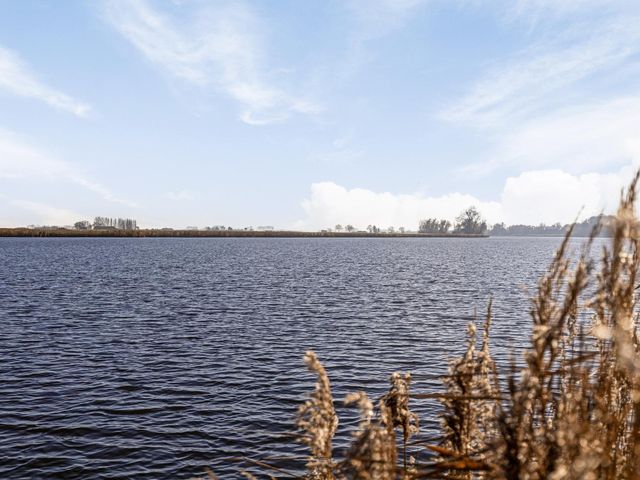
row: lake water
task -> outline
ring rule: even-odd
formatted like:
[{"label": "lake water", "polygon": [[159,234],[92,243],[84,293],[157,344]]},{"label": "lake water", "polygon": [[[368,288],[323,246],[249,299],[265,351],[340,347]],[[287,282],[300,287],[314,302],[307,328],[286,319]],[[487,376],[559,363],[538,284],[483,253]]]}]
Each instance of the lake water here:
[{"label": "lake water", "polygon": [[[240,458],[246,456],[294,469],[299,462],[278,458],[305,454],[292,438],[294,411],[315,383],[301,361],[305,350],[314,349],[328,368],[336,398],[342,399],[347,392],[365,390],[374,398],[386,391],[388,375],[397,370],[413,372],[413,392],[436,392],[440,385],[437,376],[446,372],[448,359],[463,349],[467,322],[482,316],[489,296],[493,294],[495,319],[492,340],[496,359],[505,363],[512,349],[526,341],[529,328],[527,287],[532,290],[560,242],[558,238],[416,239],[223,239],[0,239],[0,478],[147,479],[185,479],[202,474],[206,465],[225,478],[238,476],[239,469],[251,466]],[[423,438],[435,434],[438,402],[416,401],[413,406],[421,414]],[[342,448],[356,417],[339,406],[341,422],[335,448]]]}]

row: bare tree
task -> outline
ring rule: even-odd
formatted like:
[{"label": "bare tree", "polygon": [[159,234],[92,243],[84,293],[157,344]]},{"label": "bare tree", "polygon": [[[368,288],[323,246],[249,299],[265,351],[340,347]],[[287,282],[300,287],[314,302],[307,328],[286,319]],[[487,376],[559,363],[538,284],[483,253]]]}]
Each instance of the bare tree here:
[{"label": "bare tree", "polygon": [[418,231],[421,233],[447,233],[451,227],[451,223],[447,220],[441,220],[434,218],[427,218],[429,219],[424,219],[419,222],[419,226]]},{"label": "bare tree", "polygon": [[479,211],[473,205],[462,212],[460,214],[456,219],[455,231],[459,233],[474,234],[481,234],[486,232],[487,228],[486,222],[482,217]]},{"label": "bare tree", "polygon": [[81,221],[75,222],[74,227],[75,229],[80,230],[90,230],[91,228],[91,224],[89,221],[85,220]]},{"label": "bare tree", "polygon": [[123,218],[95,217],[93,225],[93,229],[110,229],[133,230],[137,229],[137,221],[133,219]]}]

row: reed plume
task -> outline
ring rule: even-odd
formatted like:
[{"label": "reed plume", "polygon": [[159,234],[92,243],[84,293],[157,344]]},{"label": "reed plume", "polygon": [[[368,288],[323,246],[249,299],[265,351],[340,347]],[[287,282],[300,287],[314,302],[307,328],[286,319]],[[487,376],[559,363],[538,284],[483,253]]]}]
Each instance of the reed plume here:
[{"label": "reed plume", "polygon": [[315,479],[333,479],[333,464],[332,441],[338,425],[338,418],[335,411],[330,382],[325,369],[314,352],[310,351],[305,354],[304,360],[309,370],[317,376],[314,392],[306,402],[298,408],[297,427],[305,433],[301,440],[310,447],[311,453],[307,463],[308,478]]},{"label": "reed plume", "polygon": [[358,430],[354,432],[352,442],[347,452],[342,471],[349,478],[361,480],[392,480],[396,478],[397,468],[397,449],[392,409],[387,406],[383,400],[379,401],[377,416],[372,403],[364,391],[347,395],[344,401],[346,405],[356,404],[359,408],[361,417]]},{"label": "reed plume", "polygon": [[471,478],[470,470],[472,466],[477,469],[484,468],[484,463],[487,445],[495,435],[496,398],[499,389],[495,380],[495,365],[491,356],[489,345],[492,301],[489,301],[483,331],[482,347],[480,351],[476,350],[477,336],[475,323],[468,324],[467,349],[461,358],[450,362],[449,373],[443,380],[446,391],[441,400],[444,410],[441,416],[442,433],[443,437],[439,449],[432,449],[441,454],[435,468],[442,469],[451,466],[456,468],[448,475],[453,478]]},{"label": "reed plume", "polygon": [[400,428],[402,432],[403,450],[403,467],[405,471],[408,467],[407,448],[407,444],[410,437],[419,431],[419,417],[409,409],[409,393],[411,380],[411,376],[408,372],[403,376],[398,372],[394,372],[390,379],[391,386],[389,392],[382,397],[381,401],[386,409],[389,417],[388,420],[394,428]]},{"label": "reed plume", "polygon": [[[410,393],[411,375],[392,374],[390,390],[375,405],[363,391],[347,395],[345,404],[359,407],[360,421],[342,461],[333,460],[332,442],[338,423],[328,376],[313,351],[304,355],[308,368],[318,376],[315,390],[299,410],[297,426],[305,432],[303,440],[310,448],[307,477],[317,479],[350,478],[368,480],[390,480],[398,478],[438,478],[514,480],[640,480],[640,342],[636,293],[640,263],[640,224],[635,212],[636,192],[640,171],[622,196],[617,214],[608,224],[610,239],[596,260],[591,249],[601,226],[595,226],[591,236],[575,255],[572,249],[570,228],[537,287],[529,313],[532,326],[529,344],[523,351],[522,361],[498,368],[491,355],[492,301],[488,306],[479,350],[475,323],[469,324],[465,353],[450,363],[448,374],[443,377],[444,392]],[[408,439],[418,432],[418,418],[409,408],[410,398],[439,398],[442,405],[440,442],[436,445],[426,445],[432,455],[411,469],[407,457]],[[404,447],[401,462],[398,458],[398,442]]]}]

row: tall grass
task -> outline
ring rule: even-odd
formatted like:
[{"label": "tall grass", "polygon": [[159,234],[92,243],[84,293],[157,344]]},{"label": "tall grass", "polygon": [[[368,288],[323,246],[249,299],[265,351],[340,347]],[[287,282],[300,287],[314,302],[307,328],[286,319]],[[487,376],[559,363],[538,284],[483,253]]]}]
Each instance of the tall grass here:
[{"label": "tall grass", "polygon": [[[544,276],[540,280],[531,303],[532,334],[522,360],[500,371],[490,355],[491,301],[488,306],[480,343],[474,323],[469,325],[466,352],[451,363],[440,392],[412,393],[410,376],[394,373],[388,393],[374,403],[363,391],[347,395],[344,402],[360,409],[360,422],[345,453],[338,459],[331,446],[338,424],[329,378],[314,352],[307,353],[305,361],[318,380],[314,391],[299,411],[297,424],[303,441],[310,447],[306,477],[314,479],[415,479],[426,478],[534,480],[543,479],[582,479],[587,480],[640,479],[640,348],[636,296],[638,270],[640,263],[640,225],[634,209],[638,179],[636,175],[620,202],[615,220],[611,222],[611,238],[601,252],[591,252],[596,229],[576,258],[569,250],[570,231],[563,241]],[[440,440],[418,446],[428,453],[420,463],[407,456],[407,447],[420,425],[409,404],[417,399],[438,397],[442,403]]]}]

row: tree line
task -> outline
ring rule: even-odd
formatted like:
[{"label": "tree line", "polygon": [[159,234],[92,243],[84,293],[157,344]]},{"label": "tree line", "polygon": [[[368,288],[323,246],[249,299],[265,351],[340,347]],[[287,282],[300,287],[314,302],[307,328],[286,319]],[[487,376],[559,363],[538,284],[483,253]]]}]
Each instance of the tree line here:
[{"label": "tree line", "polygon": [[[428,218],[420,220],[418,226],[418,233],[431,234],[445,234],[449,233],[464,234],[486,234],[488,229],[486,222],[476,207],[471,206],[460,213],[453,224],[449,220],[433,218]],[[366,228],[367,232],[373,234],[387,234],[405,233],[405,227],[400,227],[396,228],[392,226],[385,228],[370,224]],[[354,232],[359,231],[350,224],[344,226],[338,223],[333,229],[329,228],[322,230],[322,232]]]},{"label": "tree line", "polygon": [[[571,224],[567,224],[563,225],[559,223],[548,225],[542,223],[538,225],[529,225],[519,224],[507,226],[503,223],[498,223],[493,226],[489,233],[493,236],[564,236],[572,226]],[[593,216],[573,225],[573,230],[573,236],[589,236],[597,224],[601,224],[600,236],[609,236],[608,225],[614,220],[614,216]]]},{"label": "tree line", "polygon": [[102,229],[135,230],[138,229],[136,220],[128,218],[119,218],[103,217],[97,216],[92,223],[86,220],[79,221],[74,224],[74,228],[78,230],[89,230],[93,229],[97,230]]},{"label": "tree line", "polygon": [[480,213],[475,207],[471,206],[459,214],[452,226],[450,221],[445,219],[429,218],[420,220],[418,229],[419,233],[431,233],[444,234],[449,233],[452,227],[453,227],[453,233],[474,234],[485,234],[487,231],[487,224]]}]

